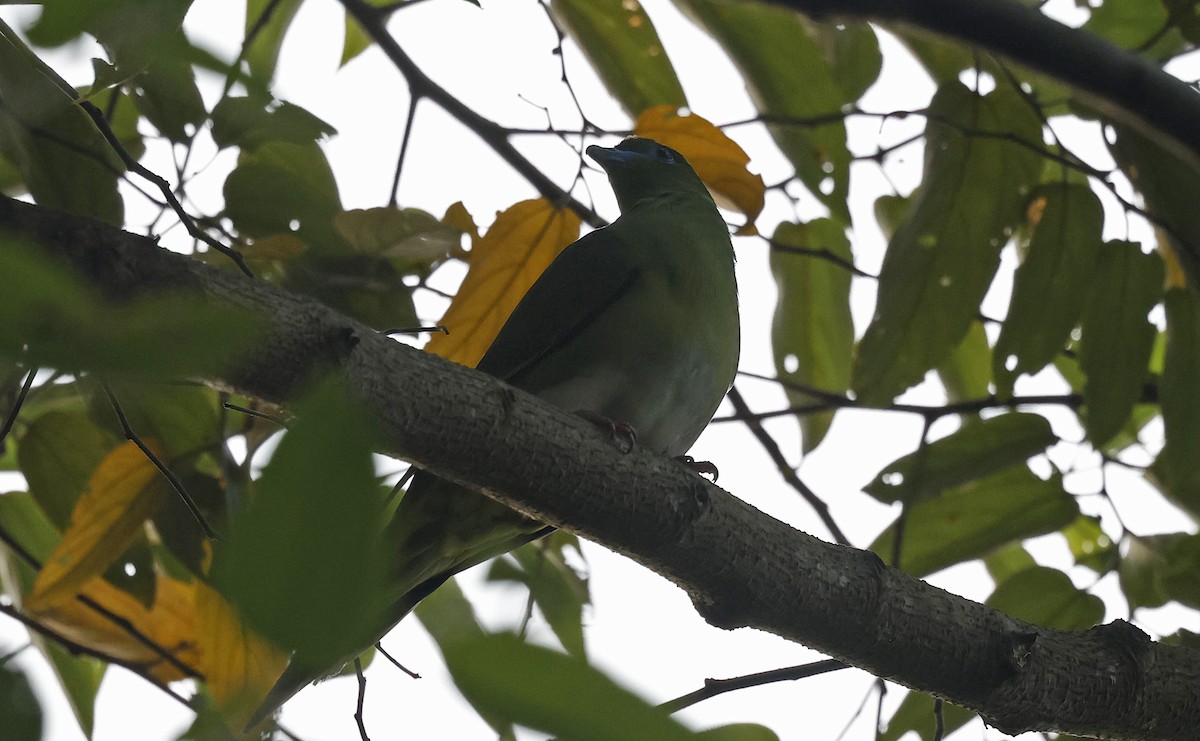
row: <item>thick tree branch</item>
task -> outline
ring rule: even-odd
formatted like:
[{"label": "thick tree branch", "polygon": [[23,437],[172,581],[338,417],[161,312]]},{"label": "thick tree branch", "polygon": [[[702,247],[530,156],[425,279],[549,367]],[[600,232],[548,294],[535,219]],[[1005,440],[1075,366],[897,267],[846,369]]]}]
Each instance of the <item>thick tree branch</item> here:
[{"label": "thick tree branch", "polygon": [[216,304],[249,310],[268,319],[271,330],[235,370],[204,380],[278,403],[287,403],[314,373],[330,370],[340,373],[376,416],[381,448],[482,492],[525,513],[608,546],[657,571],[684,589],[707,621],[722,628],[754,627],[800,642],[870,672],[971,708],[1002,731],[1051,730],[1116,739],[1188,739],[1200,723],[1200,654],[1152,642],[1142,632],[1122,621],[1081,632],[1052,631],[1027,624],[886,567],[874,554],[823,542],[761,513],[674,462],[637,450],[624,455],[590,424],[486,376],[396,343],[318,303],[157,248],[152,241],[92,221],[0,198],[0,229],[16,233],[72,264],[106,295],[127,298],[187,285]]},{"label": "thick tree branch", "polygon": [[901,24],[940,35],[994,53],[1056,79],[1085,94],[1089,102],[1106,115],[1139,129],[1142,133],[1166,147],[1200,171],[1200,95],[1186,83],[1161,70],[1151,62],[1092,33],[1062,25],[1042,14],[1038,9],[1016,0],[801,0],[765,0],[770,3],[788,7],[818,19],[851,18]]}]

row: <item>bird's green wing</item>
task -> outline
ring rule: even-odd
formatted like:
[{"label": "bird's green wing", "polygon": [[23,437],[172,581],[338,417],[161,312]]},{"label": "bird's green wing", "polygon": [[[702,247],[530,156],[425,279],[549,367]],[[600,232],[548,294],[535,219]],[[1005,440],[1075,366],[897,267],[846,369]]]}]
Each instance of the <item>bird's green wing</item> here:
[{"label": "bird's green wing", "polygon": [[[611,226],[588,233],[571,245],[550,265],[522,299],[477,366],[482,371],[522,388],[521,373],[568,342],[630,288],[638,278],[640,267],[632,258],[621,229]],[[536,393],[538,389],[524,389]]]}]

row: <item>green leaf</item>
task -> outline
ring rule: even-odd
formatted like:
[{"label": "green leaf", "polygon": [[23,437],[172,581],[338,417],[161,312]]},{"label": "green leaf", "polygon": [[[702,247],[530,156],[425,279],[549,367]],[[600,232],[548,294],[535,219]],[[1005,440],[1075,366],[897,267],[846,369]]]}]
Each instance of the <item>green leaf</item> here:
[{"label": "green leaf", "polygon": [[[924,741],[932,741],[935,737],[935,700],[932,696],[919,692],[909,691],[894,714],[888,721],[886,730],[877,736],[877,741],[898,741],[909,732],[914,732]],[[959,706],[943,701],[943,728],[945,737],[965,725],[976,717],[975,713]]]},{"label": "green leaf", "polygon": [[[1104,2],[1091,9],[1091,16],[1082,28],[1105,38],[1119,46],[1128,49],[1142,51],[1147,42],[1159,35],[1163,28],[1168,26],[1168,9],[1161,0],[1104,0]],[[1155,44],[1153,55],[1157,56],[1159,44]]]},{"label": "green leaf", "polygon": [[325,155],[316,143],[296,144],[276,142],[262,145],[249,153],[244,151],[237,166],[228,176],[224,184],[225,212],[242,235],[261,238],[273,234],[292,232],[310,246],[319,249],[345,251],[344,243],[331,225],[334,215],[342,210],[335,179]]},{"label": "green leaf", "polygon": [[[0,722],[5,730],[6,737],[13,739],[39,739],[42,734],[42,711],[28,679],[22,672],[16,671],[6,665],[0,665]],[[8,653],[1,648],[0,653]]]},{"label": "green leaf", "polygon": [[[245,56],[252,75],[265,83],[269,83],[273,77],[285,36],[303,0],[246,0],[245,26],[249,43]],[[270,15],[264,19],[264,12],[270,10]],[[252,30],[256,33],[251,40],[249,36]]]},{"label": "green leaf", "polygon": [[284,436],[245,507],[231,519],[229,536],[217,544],[212,571],[213,579],[249,623],[278,645],[296,650],[295,663],[309,667],[338,669],[335,665],[370,644],[383,603],[386,557],[381,539],[383,502],[375,482],[369,428],[364,410],[335,381],[326,381],[297,406],[297,421]]},{"label": "green leaf", "polygon": [[695,738],[705,741],[779,741],[779,736],[768,728],[757,724],[743,723],[738,723],[713,728],[702,731],[696,734]]},{"label": "green leaf", "polygon": [[579,548],[577,537],[561,531],[556,532],[536,543],[529,543],[514,551],[507,557],[494,560],[488,574],[488,579],[494,581],[506,580],[520,582],[528,587],[532,598],[565,650],[570,654],[583,659],[587,656],[583,627],[583,611],[589,600],[587,580],[567,564],[564,552],[568,546],[578,552]]},{"label": "green leaf", "polygon": [[[924,576],[957,563],[983,557],[1002,545],[1058,530],[1078,516],[1078,507],[1074,499],[1063,489],[1061,477],[1056,474],[1044,482],[1022,465],[978,481],[974,481],[906,507],[903,535],[903,547],[899,567],[915,576]],[[891,560],[896,527],[893,523],[870,547],[886,561]]]},{"label": "green leaf", "polygon": [[0,357],[16,357],[24,352],[31,363],[71,372],[87,370],[108,372],[111,376],[196,375],[221,369],[250,343],[262,323],[244,311],[211,304],[197,292],[164,292],[118,306],[97,296],[91,287],[76,279],[69,270],[41,254],[0,234],[0,273],[6,276],[5,290],[0,292]]},{"label": "green leaf", "polygon": [[1036,199],[1045,205],[1030,238],[1027,252],[1015,276],[1011,305],[996,344],[993,369],[1001,397],[1010,394],[1015,376],[1039,372],[1068,344],[1071,331],[1078,323],[1092,283],[1080,278],[1093,273],[1100,253],[1103,216],[1101,204],[1093,192],[1085,185],[1062,184],[1042,187]]},{"label": "green leaf", "polygon": [[33,54],[7,25],[0,21],[0,153],[16,166],[28,191],[39,204],[97,218],[119,225],[123,219],[123,203],[117,189],[117,181],[125,167],[84,111],[74,103],[74,90],[64,90],[58,77]]},{"label": "green leaf", "polygon": [[[772,323],[771,337],[777,375],[782,379],[840,395],[849,388],[854,336],[850,305],[851,273],[844,267],[817,256],[787,252],[786,247],[827,250],[830,255],[852,264],[853,258],[849,241],[842,226],[830,219],[818,219],[806,224],[781,223],[774,232],[770,264],[779,294]],[[833,412],[800,415],[803,452],[808,453],[819,445],[833,420]],[[785,385],[789,403],[794,406],[819,403],[820,399]]]},{"label": "green leaf", "polygon": [[695,738],[694,734],[674,721],[664,712],[654,707],[577,658],[523,643],[510,635],[489,635],[452,641],[443,647],[449,671],[458,688],[475,707],[516,724],[576,741],[606,741],[617,738],[627,741],[671,741]]},{"label": "green leaf", "polygon": [[1100,528],[1099,518],[1082,515],[1062,530],[1076,564],[1089,568],[1101,574],[1107,573],[1116,567],[1119,559],[1119,551],[1116,543]]},{"label": "green leaf", "polygon": [[[154,439],[161,442],[173,458],[186,455],[193,455],[216,444],[223,439],[219,415],[219,399],[216,391],[205,386],[123,380],[109,382],[108,386],[118,401],[134,433],[144,440]],[[107,397],[100,388],[93,386],[91,404],[93,419],[116,436],[124,435],[114,411]]]},{"label": "green leaf", "polygon": [[1190,194],[1200,192],[1200,174],[1182,159],[1132,128],[1110,123],[1117,136],[1115,143],[1109,144],[1109,150],[1124,173],[1143,195],[1149,212],[1155,222],[1166,226],[1158,231],[1160,243],[1164,243],[1178,259],[1192,286],[1200,282],[1200,212]]},{"label": "green leaf", "polygon": [[[414,614],[433,639],[444,656],[457,645],[483,639],[486,635],[477,620],[473,608],[463,594],[454,578],[450,578],[430,595],[419,602],[414,609]],[[493,713],[488,708],[472,704],[481,717],[500,737],[501,741],[510,741],[515,738],[512,722],[502,713]]]},{"label": "green leaf", "polygon": [[1020,463],[1041,452],[1058,441],[1048,421],[1039,414],[1012,412],[987,419],[968,419],[959,430],[889,464],[863,491],[881,501],[886,502],[906,501],[910,504],[954,487],[984,478]]},{"label": "green leaf", "polygon": [[854,386],[860,399],[869,402],[885,402],[922,379],[927,371],[945,359],[966,334],[999,263],[999,254],[1041,169],[1035,153],[1001,138],[964,133],[963,129],[1015,136],[1030,142],[1041,142],[1041,124],[1018,95],[998,90],[981,98],[955,82],[941,87],[930,106],[924,179],[908,217],[892,237],[882,267],[875,315],[860,343],[854,373]]},{"label": "green leaf", "polygon": [[28,32],[30,40],[40,46],[57,46],[75,39],[83,32],[91,34],[103,45],[116,69],[113,76],[119,80],[128,78],[160,59],[179,56],[179,43],[184,37],[178,31],[193,0],[163,0],[149,4],[136,0],[109,0],[105,2],[52,2],[44,4],[44,11]]},{"label": "green leaf", "polygon": [[973,321],[961,342],[954,349],[947,358],[937,364],[936,371],[946,391],[948,400],[952,402],[983,399],[989,395],[992,378],[992,351],[989,346],[986,333],[981,322]]},{"label": "green leaf", "polygon": [[877,80],[882,67],[882,56],[875,31],[869,23],[840,21],[836,23],[810,22],[808,26],[810,33],[822,48],[832,75],[846,102],[856,101]]},{"label": "green leaf", "polygon": [[608,90],[632,118],[654,105],[669,104],[679,108],[687,106],[687,99],[652,22],[640,3],[631,3],[624,0],[552,0],[551,9],[572,39],[576,42]]},{"label": "green leaf", "polygon": [[1035,566],[1016,573],[1000,583],[985,603],[1015,618],[1044,627],[1062,630],[1082,630],[1093,626],[1103,619],[1105,610],[1103,599],[1077,589],[1066,574],[1056,569],[1040,566]]},{"label": "green leaf", "polygon": [[252,150],[271,142],[304,145],[319,141],[336,133],[333,127],[301,107],[285,102],[276,104],[257,97],[225,97],[212,110],[212,137],[219,147],[237,146],[245,150]]},{"label": "green leaf", "polygon": [[374,43],[348,11],[345,15],[345,26],[343,42],[343,48],[339,65],[344,66],[370,47]]},{"label": "green leaf", "polygon": [[[31,643],[45,656],[56,676],[84,734],[90,738],[94,724],[95,699],[107,665],[95,659],[71,654],[54,642],[46,639],[38,633],[30,632]],[[59,541],[60,535],[28,493],[14,492],[0,495],[0,529],[15,535],[20,546],[41,562],[48,558]],[[19,606],[23,595],[32,590],[36,574],[34,568],[5,546],[0,544],[0,579],[6,592]]]},{"label": "green leaf", "polygon": [[[189,60],[176,56],[161,58],[134,79],[135,101],[139,111],[166,137],[176,143],[188,142],[208,114],[197,85],[193,68]],[[190,44],[179,30],[180,40],[178,44],[180,48],[190,48]]]},{"label": "green leaf", "polygon": [[1019,543],[1011,543],[984,557],[984,564],[994,582],[999,583],[1004,581],[1014,574],[1037,565],[1031,554]]},{"label": "green leaf", "polygon": [[69,523],[71,514],[92,473],[104,458],[118,443],[118,439],[95,425],[87,413],[82,411],[62,411],[47,413],[32,422],[18,438],[18,459],[21,471],[26,478],[31,494],[57,528],[65,529]]},{"label": "green leaf", "polygon": [[358,209],[337,213],[333,218],[333,226],[345,241],[358,253],[388,258],[400,269],[419,267],[426,270],[445,259],[460,246],[462,231],[443,222],[428,212],[414,208],[377,207],[366,209]]},{"label": "green leaf", "polygon": [[1137,244],[1125,242],[1109,242],[1101,250],[1092,279],[1092,295],[1084,310],[1079,355],[1080,366],[1088,378],[1084,390],[1085,426],[1089,440],[1099,449],[1121,430],[1129,418],[1135,403],[1141,397],[1156,331],[1146,314],[1162,298],[1164,271],[1162,260],[1157,254],[1143,254]]},{"label": "green leaf", "polygon": [[1200,608],[1200,536],[1183,533],[1173,533],[1145,537],[1129,536],[1127,552],[1122,556],[1119,568],[1120,585],[1132,609],[1143,607],[1158,607],[1173,600],[1191,608]]},{"label": "green leaf", "polygon": [[838,83],[826,54],[829,47],[814,39],[811,23],[793,11],[760,3],[730,3],[719,0],[677,0],[676,4],[718,41],[742,74],[760,112],[771,117],[800,119],[833,116],[834,121],[817,125],[769,125],[769,131],[807,189],[829,209],[833,218],[847,225],[851,222],[847,205],[850,155],[846,147],[846,130],[839,112],[844,104],[853,101],[842,88],[853,90],[866,75],[847,71]]},{"label": "green leaf", "polygon": [[1166,354],[1159,389],[1166,443],[1162,454],[1163,476],[1167,498],[1195,517],[1200,518],[1200,466],[1195,453],[1200,450],[1200,299],[1194,290],[1174,289],[1166,293],[1167,337]]}]

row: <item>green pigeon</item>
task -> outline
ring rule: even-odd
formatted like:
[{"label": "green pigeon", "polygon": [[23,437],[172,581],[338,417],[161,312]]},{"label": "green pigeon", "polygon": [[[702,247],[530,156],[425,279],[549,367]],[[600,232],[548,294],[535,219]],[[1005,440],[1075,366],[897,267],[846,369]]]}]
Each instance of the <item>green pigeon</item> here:
[{"label": "green pigeon", "polygon": [[[704,429],[732,384],[739,360],[739,321],[733,252],[728,229],[705,185],[681,154],[648,138],[629,138],[613,148],[590,146],[586,153],[607,172],[622,214],[612,225],[588,233],[566,248],[550,265],[517,306],[476,368],[560,407],[632,429],[638,446],[666,456],[682,457]],[[394,556],[387,607],[363,650],[374,644],[429,594],[455,574],[548,533],[551,529],[486,497],[422,471],[416,475],[388,527],[385,540]],[[342,667],[307,667],[297,655],[269,695],[255,720],[265,717],[306,684]]]}]

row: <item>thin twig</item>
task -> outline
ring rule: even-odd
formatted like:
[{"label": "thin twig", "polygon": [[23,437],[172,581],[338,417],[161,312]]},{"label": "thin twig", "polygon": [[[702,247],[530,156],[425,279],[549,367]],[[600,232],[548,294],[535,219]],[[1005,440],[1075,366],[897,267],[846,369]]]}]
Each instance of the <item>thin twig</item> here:
[{"label": "thin twig", "polygon": [[117,417],[126,439],[134,443],[153,464],[168,481],[201,527],[210,540],[219,540],[218,535],[208,522],[203,513],[195,501],[186,491],[181,481],[170,469],[133,431],[118,401],[107,383],[101,383],[102,388]]},{"label": "thin twig", "polygon": [[354,660],[354,665],[358,683],[358,688],[356,710],[354,716],[358,729],[361,741],[369,741],[369,737],[366,730],[364,721],[363,712],[367,684],[360,658],[356,657]]},{"label": "thin twig", "polygon": [[413,679],[421,679],[421,676],[417,673],[407,668],[392,656],[383,648],[381,643],[376,643],[375,646],[376,650],[387,660],[400,670],[409,676]]},{"label": "thin twig", "polygon": [[833,519],[828,507],[800,478],[794,469],[787,461],[776,442],[753,416],[737,388],[733,386],[727,395],[735,409],[735,413],[744,420],[749,430],[760,443],[776,465],[780,473],[788,484],[792,486],[813,509],[834,538],[837,543],[850,546],[850,542]]},{"label": "thin twig", "polygon": [[826,659],[807,664],[761,672],[728,679],[706,679],[702,688],[656,706],[671,714],[710,698],[732,691],[783,681],[797,680],[847,668],[850,666],[836,659]]},{"label": "thin twig", "polygon": [[36,365],[29,368],[26,378],[19,391],[14,401],[13,405],[0,430],[0,444],[2,444],[13,427],[34,380],[39,369]]},{"label": "thin twig", "polygon": [[82,101],[78,104],[90,117],[103,137],[129,170],[136,173],[156,186],[178,216],[190,235],[208,245],[233,261],[242,273],[253,279],[254,275],[239,252],[223,244],[196,226],[195,220],[186,211],[174,193],[169,183],[163,178],[139,163],[122,145],[112,130],[102,111],[89,101]]}]

